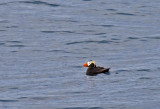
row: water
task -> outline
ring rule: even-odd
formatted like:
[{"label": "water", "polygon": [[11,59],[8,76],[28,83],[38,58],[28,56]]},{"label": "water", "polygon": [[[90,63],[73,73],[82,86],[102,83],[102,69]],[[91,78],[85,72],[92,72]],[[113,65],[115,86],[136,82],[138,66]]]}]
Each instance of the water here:
[{"label": "water", "polygon": [[[108,108],[113,109],[159,109],[160,93],[159,94],[160,86],[159,79],[160,81],[160,63],[159,59],[160,55],[160,16],[159,12],[160,8],[160,1],[156,0],[152,1],[148,0],[132,0],[128,1],[124,0],[69,0],[65,1],[61,0],[1,0],[0,3],[0,83],[0,108],[3,109],[59,109],[104,109]],[[83,63],[91,59],[96,61],[97,65],[102,66],[111,67],[110,75],[101,74],[93,77],[86,76],[85,74],[86,68],[82,67]]]}]

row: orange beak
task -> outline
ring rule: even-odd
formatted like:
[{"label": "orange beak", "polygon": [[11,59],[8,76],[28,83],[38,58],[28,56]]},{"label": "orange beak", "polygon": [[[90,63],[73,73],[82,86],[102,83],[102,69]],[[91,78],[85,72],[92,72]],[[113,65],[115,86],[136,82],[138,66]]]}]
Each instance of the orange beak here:
[{"label": "orange beak", "polygon": [[87,62],[83,64],[84,67],[88,67]]}]

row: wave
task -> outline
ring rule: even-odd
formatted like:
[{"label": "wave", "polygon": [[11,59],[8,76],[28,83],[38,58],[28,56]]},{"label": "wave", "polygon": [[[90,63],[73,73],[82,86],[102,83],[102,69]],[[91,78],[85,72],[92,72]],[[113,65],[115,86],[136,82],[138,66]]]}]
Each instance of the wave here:
[{"label": "wave", "polygon": [[84,43],[110,43],[114,41],[107,40],[95,41],[89,40],[87,41],[77,41],[66,43],[66,45],[81,44]]},{"label": "wave", "polygon": [[45,5],[53,7],[56,7],[61,6],[59,4],[49,3],[42,1],[37,1],[39,0],[35,1],[20,1],[19,3],[34,4],[37,5]]}]

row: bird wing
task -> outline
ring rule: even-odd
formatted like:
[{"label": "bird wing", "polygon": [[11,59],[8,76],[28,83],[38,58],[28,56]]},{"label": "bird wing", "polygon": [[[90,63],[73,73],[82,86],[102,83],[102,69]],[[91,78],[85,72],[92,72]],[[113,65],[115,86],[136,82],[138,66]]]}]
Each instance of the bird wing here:
[{"label": "bird wing", "polygon": [[110,68],[99,67],[95,67],[94,69],[93,67],[93,72],[98,74],[99,73],[103,73],[108,72]]}]

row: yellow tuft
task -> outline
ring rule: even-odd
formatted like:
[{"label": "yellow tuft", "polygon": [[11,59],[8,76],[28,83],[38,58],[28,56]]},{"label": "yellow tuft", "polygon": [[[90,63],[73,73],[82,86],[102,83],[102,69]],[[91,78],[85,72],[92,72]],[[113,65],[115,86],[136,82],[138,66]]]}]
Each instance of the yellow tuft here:
[{"label": "yellow tuft", "polygon": [[96,62],[94,61],[90,61],[90,63],[94,63],[92,64],[96,65]]}]

